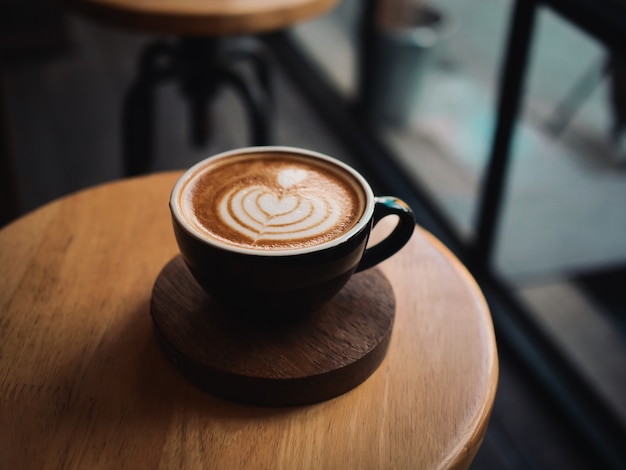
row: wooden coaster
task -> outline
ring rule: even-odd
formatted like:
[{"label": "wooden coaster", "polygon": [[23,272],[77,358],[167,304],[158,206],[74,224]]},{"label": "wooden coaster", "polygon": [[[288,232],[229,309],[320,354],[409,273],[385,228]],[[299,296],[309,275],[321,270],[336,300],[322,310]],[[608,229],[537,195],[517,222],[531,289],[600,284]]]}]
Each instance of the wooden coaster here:
[{"label": "wooden coaster", "polygon": [[157,334],[168,356],[189,379],[209,392],[230,400],[260,405],[282,406],[314,403],[335,397],[357,386],[373,373],[384,358],[388,346],[395,314],[395,300],[392,288],[383,273],[375,268],[354,275],[340,293],[318,310],[298,321],[266,322],[247,319],[229,313],[211,299],[197,284],[179,255],[169,262],[160,273],[154,285],[151,302],[151,313]]}]

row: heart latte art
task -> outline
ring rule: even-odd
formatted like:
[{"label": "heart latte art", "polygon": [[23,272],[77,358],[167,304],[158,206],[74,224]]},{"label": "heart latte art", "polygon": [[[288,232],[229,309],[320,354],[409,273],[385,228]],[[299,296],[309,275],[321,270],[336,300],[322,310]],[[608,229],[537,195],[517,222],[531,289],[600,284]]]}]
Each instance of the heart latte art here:
[{"label": "heart latte art", "polygon": [[300,193],[290,194],[287,187],[281,187],[278,191],[265,186],[253,186],[233,190],[223,197],[219,206],[220,216],[228,225],[257,243],[261,240],[292,240],[296,238],[308,238],[323,235],[337,225],[341,216],[339,204],[323,195]]},{"label": "heart latte art", "polygon": [[226,159],[205,167],[190,182],[183,204],[194,227],[204,235],[235,246],[265,250],[301,248],[319,244],[337,238],[354,226],[361,216],[364,206],[364,196],[357,182],[346,172],[323,162],[313,161],[304,157],[262,155]]}]

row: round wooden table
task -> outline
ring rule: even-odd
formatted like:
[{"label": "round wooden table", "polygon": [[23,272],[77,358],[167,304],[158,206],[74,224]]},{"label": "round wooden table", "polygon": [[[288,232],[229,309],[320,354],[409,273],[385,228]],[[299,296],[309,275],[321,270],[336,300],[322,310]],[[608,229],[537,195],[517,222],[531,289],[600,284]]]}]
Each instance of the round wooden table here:
[{"label": "round wooden table", "polygon": [[0,461],[5,468],[317,468],[425,468],[467,468],[478,449],[485,432],[495,396],[498,372],[497,352],[489,310],[476,283],[454,256],[431,235],[418,227],[409,245],[379,266],[395,290],[396,316],[388,352],[378,369],[361,385],[338,397],[314,405],[277,408],[243,405],[216,398],[190,383],[167,360],[158,343],[149,312],[151,289],[162,267],[177,254],[167,203],[177,172],[118,181],[67,196],[29,214],[0,230]]}]

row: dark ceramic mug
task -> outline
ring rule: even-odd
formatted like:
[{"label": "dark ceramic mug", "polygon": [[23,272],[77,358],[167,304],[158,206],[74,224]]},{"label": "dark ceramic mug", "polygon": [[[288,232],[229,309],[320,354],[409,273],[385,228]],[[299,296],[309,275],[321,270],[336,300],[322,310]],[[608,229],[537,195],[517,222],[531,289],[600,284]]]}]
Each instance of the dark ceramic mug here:
[{"label": "dark ceramic mug", "polygon": [[[252,315],[296,316],[320,306],[337,294],[354,273],[374,266],[400,250],[410,240],[415,224],[412,210],[402,201],[394,196],[375,197],[370,186],[361,175],[345,163],[319,153],[291,147],[251,147],[226,152],[199,162],[184,173],[173,188],[170,200],[170,206],[175,236],[183,258],[194,277],[209,295],[229,309]],[[218,192],[237,187],[238,181],[224,184],[220,175],[218,187],[207,185],[201,190],[195,189],[203,175],[240,161],[252,165],[259,165],[263,172],[275,161],[318,166],[349,181],[358,193],[360,201],[353,225],[332,239],[301,247],[260,249],[249,246],[237,246],[206,233],[196,220],[203,217],[199,205],[195,206],[190,202],[194,191],[202,191],[209,200]],[[375,246],[366,247],[371,230],[380,220],[389,215],[398,215],[397,224],[391,233]],[[263,191],[259,190],[256,200],[249,196],[250,201],[263,201]],[[236,177],[243,180],[246,172],[245,168],[236,172]],[[330,205],[334,204],[332,197],[322,195]],[[204,222],[209,229],[220,222]],[[316,189],[311,192],[313,198],[323,192]],[[236,200],[236,195],[223,198],[228,201]],[[297,183],[306,189],[307,180]],[[266,198],[278,204],[276,196]],[[235,214],[233,223],[238,224],[239,217]],[[256,179],[257,170],[249,172]],[[242,231],[247,230],[242,222]]]}]

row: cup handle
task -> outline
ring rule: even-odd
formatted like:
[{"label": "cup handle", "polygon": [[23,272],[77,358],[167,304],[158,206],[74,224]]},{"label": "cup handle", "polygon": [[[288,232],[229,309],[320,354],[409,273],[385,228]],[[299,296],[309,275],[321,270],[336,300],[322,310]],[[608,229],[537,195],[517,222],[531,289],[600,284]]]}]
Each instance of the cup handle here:
[{"label": "cup handle", "polygon": [[375,197],[375,205],[373,219],[373,227],[386,216],[393,215],[399,216],[398,223],[390,234],[384,239],[375,245],[366,249],[360,262],[357,267],[356,272],[371,268],[394,254],[398,251],[408,242],[412,235],[415,227],[415,220],[413,212],[405,202],[398,198],[390,196]]}]

